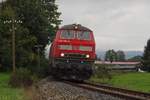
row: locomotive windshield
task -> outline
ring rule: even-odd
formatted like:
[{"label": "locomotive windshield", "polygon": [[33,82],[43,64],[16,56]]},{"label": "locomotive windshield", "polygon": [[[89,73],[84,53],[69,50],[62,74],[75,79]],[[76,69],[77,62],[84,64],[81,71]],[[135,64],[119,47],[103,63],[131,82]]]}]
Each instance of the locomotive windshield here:
[{"label": "locomotive windshield", "polygon": [[65,30],[61,32],[61,38],[64,39],[74,39],[75,37],[75,31]]},{"label": "locomotive windshield", "polygon": [[90,32],[84,31],[78,31],[77,34],[77,38],[80,40],[90,40],[91,39],[90,36]]},{"label": "locomotive windshield", "polygon": [[80,31],[68,30],[64,30],[61,32],[61,36],[59,36],[63,39],[73,39],[86,40],[91,40],[91,37],[90,32],[86,31]]}]

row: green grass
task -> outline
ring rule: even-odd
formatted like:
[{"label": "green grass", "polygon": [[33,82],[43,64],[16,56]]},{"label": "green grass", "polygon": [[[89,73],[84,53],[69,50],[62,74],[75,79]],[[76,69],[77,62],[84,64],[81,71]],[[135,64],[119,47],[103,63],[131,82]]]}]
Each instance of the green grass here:
[{"label": "green grass", "polygon": [[0,100],[23,100],[23,89],[17,88],[13,88],[8,85],[9,77],[10,79],[10,74],[8,73],[0,73]]},{"label": "green grass", "polygon": [[[127,88],[133,90],[141,91],[146,92],[150,92],[150,73],[136,73],[132,72],[134,73],[129,73],[117,74],[113,75],[111,80],[104,80],[105,81],[104,82],[112,85],[118,87]],[[104,81],[102,79],[94,78],[91,79],[91,80],[96,82],[100,82]]]}]

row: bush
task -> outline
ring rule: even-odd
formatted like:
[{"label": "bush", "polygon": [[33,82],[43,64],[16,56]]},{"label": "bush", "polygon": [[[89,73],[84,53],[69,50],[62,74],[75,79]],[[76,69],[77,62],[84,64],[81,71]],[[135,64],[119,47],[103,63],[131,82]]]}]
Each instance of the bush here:
[{"label": "bush", "polygon": [[32,79],[31,72],[26,68],[20,68],[16,70],[16,73],[11,75],[9,83],[12,87],[23,87],[21,86],[26,87],[32,85],[33,81]]},{"label": "bush", "polygon": [[142,61],[141,68],[141,69],[145,71],[150,72],[150,61],[148,60],[144,60],[146,61]]},{"label": "bush", "polygon": [[34,64],[33,65],[29,65],[27,68],[38,77],[41,78],[43,78],[49,75],[48,70],[49,72],[48,66],[49,68],[48,60],[43,57],[41,57],[40,60],[40,66],[38,65],[38,61]]},{"label": "bush", "polygon": [[112,77],[110,73],[110,70],[106,67],[108,66],[102,65],[95,65],[95,72],[94,77],[95,77],[99,78],[103,80],[108,79],[109,81]]},{"label": "bush", "polygon": [[16,71],[16,73],[11,75],[9,83],[12,87],[23,87],[21,86],[26,87],[32,85],[33,83],[38,81],[40,79],[38,78],[43,78],[48,76],[49,75],[48,70],[49,72],[48,67],[48,60],[47,60],[43,57],[41,57],[40,60],[40,66],[38,66],[38,62],[33,63],[29,65],[26,66],[28,67],[19,67]]},{"label": "bush", "polygon": [[42,59],[41,57],[41,66],[38,66],[36,70],[36,72],[37,76],[43,78],[48,76],[49,74],[49,67],[48,69],[49,65],[48,60],[43,57]]}]

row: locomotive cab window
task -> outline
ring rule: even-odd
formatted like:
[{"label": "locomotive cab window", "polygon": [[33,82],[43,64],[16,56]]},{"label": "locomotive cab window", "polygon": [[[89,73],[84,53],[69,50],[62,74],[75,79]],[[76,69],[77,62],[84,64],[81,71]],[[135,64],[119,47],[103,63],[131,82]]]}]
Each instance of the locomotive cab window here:
[{"label": "locomotive cab window", "polygon": [[76,32],[68,30],[63,30],[61,33],[60,37],[63,39],[74,39],[75,37],[74,33]]},{"label": "locomotive cab window", "polygon": [[83,40],[91,40],[91,37],[90,32],[84,31],[81,31],[77,32],[78,39]]}]

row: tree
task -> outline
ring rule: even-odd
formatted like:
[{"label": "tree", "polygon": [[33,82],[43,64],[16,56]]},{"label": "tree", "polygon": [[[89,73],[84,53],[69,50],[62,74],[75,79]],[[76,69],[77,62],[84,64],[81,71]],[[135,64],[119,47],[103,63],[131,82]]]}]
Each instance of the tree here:
[{"label": "tree", "polygon": [[117,56],[117,61],[125,61],[125,55],[123,51],[120,50],[116,52]]},{"label": "tree", "polygon": [[106,51],[105,56],[105,61],[111,61],[109,62],[118,61],[125,61],[125,56],[124,52],[120,50],[118,51],[117,52],[112,49],[113,50],[110,50]]},{"label": "tree", "polygon": [[116,53],[113,49],[111,50],[106,51],[105,56],[105,61],[110,61],[111,62],[116,61],[117,57]]},{"label": "tree", "polygon": [[5,20],[9,19],[8,20],[12,18],[13,15],[14,17],[14,11],[12,10],[10,5],[7,5],[0,13],[0,34],[1,40],[0,45],[1,45],[0,49],[1,55],[1,62],[3,67],[4,65],[6,69],[11,66],[12,57],[11,56],[12,48],[11,50],[12,46],[11,44],[12,44],[11,38],[12,36],[10,28],[11,30],[11,26],[7,24],[4,24],[4,20]]},{"label": "tree", "polygon": [[[13,18],[17,20],[19,19],[20,20],[24,23],[20,24],[15,24],[16,42],[16,56],[17,66],[21,67],[32,66],[36,66],[37,62],[37,55],[36,51],[34,47],[36,44],[40,44],[43,45],[43,49],[46,44],[47,44],[48,40],[48,36],[50,36],[51,41],[52,40],[59,25],[61,21],[62,20],[59,20],[60,13],[57,10],[58,8],[56,4],[55,5],[55,0],[8,0],[3,4],[5,5],[0,13],[0,39],[2,39],[0,43],[1,45],[0,51],[1,53],[0,57],[3,58],[2,61],[1,60],[3,66],[7,66],[11,67],[11,49],[10,49],[12,45],[11,44],[11,36],[12,34],[11,29],[11,25],[9,24],[4,24],[4,20],[10,20],[12,19],[12,15],[13,13]],[[41,53],[42,55],[43,57],[43,53]]]},{"label": "tree", "polygon": [[150,72],[150,38],[147,42],[147,46],[146,44],[144,52],[142,59],[142,62],[141,62],[143,66],[142,65],[142,69],[147,71]]},{"label": "tree", "polygon": [[34,35],[37,39],[37,44],[40,44],[45,46],[47,44],[48,36],[50,36],[50,38],[52,41],[55,34],[56,30],[61,22],[61,20],[59,20],[60,13],[57,11],[58,9],[57,5],[55,4],[55,0],[14,0],[8,0],[8,1],[12,6],[17,13],[16,13],[18,18],[22,20],[24,22],[23,26],[29,30],[29,34],[32,35]]}]

